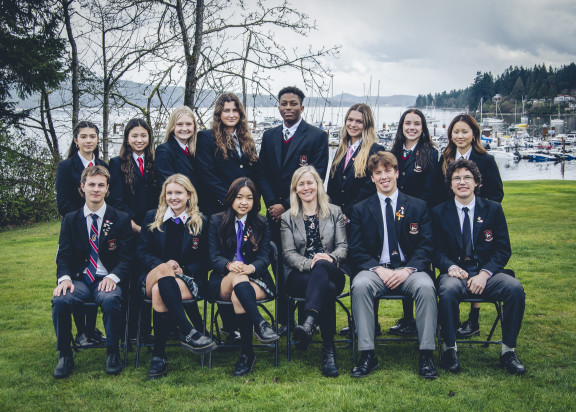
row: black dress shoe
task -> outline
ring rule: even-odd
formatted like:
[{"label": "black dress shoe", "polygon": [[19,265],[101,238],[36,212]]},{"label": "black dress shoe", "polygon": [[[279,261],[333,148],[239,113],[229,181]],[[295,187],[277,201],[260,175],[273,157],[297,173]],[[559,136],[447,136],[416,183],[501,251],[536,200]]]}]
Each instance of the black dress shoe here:
[{"label": "black dress shoe", "polygon": [[240,332],[236,331],[233,331],[227,335],[225,342],[226,345],[240,345],[241,343],[241,337]]},{"label": "black dress shoe", "polygon": [[420,356],[418,370],[419,376],[423,378],[432,380],[438,378],[438,373],[433,362],[432,355],[427,353],[420,353]]},{"label": "black dress shoe", "polygon": [[509,351],[504,354],[500,356],[500,363],[501,367],[505,368],[511,374],[516,375],[520,375],[525,374],[526,370],[524,366],[519,359],[515,351]]},{"label": "black dress shoe", "polygon": [[232,375],[235,377],[245,375],[251,373],[253,369],[256,359],[255,353],[253,352],[249,354],[242,353],[239,358],[235,366],[235,369]]},{"label": "black dress shoe", "polygon": [[362,377],[366,377],[374,370],[378,368],[378,361],[376,355],[368,352],[362,352],[360,359],[357,365],[353,369],[350,375],[352,377],[360,378]]},{"label": "black dress shoe", "polygon": [[343,328],[339,331],[339,334],[342,336],[348,336],[350,332],[350,331],[349,327],[345,327]]},{"label": "black dress shoe", "polygon": [[82,334],[77,334],[75,338],[75,342],[77,346],[86,347],[94,346],[95,343],[90,339],[89,338],[86,333],[80,333]]},{"label": "black dress shoe", "polygon": [[72,373],[74,366],[73,356],[60,356],[58,360],[57,366],[55,368],[53,373],[53,377],[59,379],[68,377]]},{"label": "black dress shoe", "polygon": [[106,338],[99,329],[94,329],[92,332],[88,333],[88,337],[93,343],[97,345],[106,343]]},{"label": "black dress shoe", "polygon": [[453,373],[459,373],[461,370],[457,354],[457,351],[453,348],[445,350],[442,356],[442,361],[441,363],[443,368]]},{"label": "black dress shoe", "polygon": [[388,333],[399,336],[417,336],[418,332],[414,318],[408,319],[404,318],[400,318],[396,323],[397,324],[389,329]]},{"label": "black dress shoe", "polygon": [[180,334],[179,338],[182,347],[187,350],[191,351],[194,353],[200,354],[210,352],[217,348],[216,343],[210,338],[200,333],[195,329],[193,327],[189,334],[187,335]]},{"label": "black dress shoe", "polygon": [[473,324],[469,319],[462,323],[461,325],[456,331],[456,335],[457,339],[465,339],[480,335],[479,323]]},{"label": "black dress shoe", "polygon": [[106,364],[106,370],[105,370],[107,374],[115,375],[121,372],[122,368],[123,368],[121,358],[119,353],[111,353],[113,354],[108,354]]},{"label": "black dress shoe", "polygon": [[258,324],[254,326],[254,333],[258,340],[263,343],[272,343],[280,339],[280,336],[275,332],[267,321],[263,320]]},{"label": "black dress shoe", "polygon": [[166,357],[156,356],[151,357],[150,367],[147,376],[147,380],[157,379],[161,377],[166,376],[168,368],[168,363]]},{"label": "black dress shoe", "polygon": [[315,317],[310,315],[305,318],[304,324],[296,326],[294,330],[294,338],[296,342],[296,348],[300,350],[306,350],[314,335],[317,329],[317,325]]},{"label": "black dress shoe", "polygon": [[335,357],[335,351],[334,342],[329,343],[325,342],[322,347],[322,374],[327,377],[336,377],[339,375]]}]

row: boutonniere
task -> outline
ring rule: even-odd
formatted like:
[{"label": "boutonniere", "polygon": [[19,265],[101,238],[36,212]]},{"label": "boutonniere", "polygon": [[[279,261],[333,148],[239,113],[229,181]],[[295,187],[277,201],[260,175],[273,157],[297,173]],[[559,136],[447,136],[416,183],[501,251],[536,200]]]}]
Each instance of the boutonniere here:
[{"label": "boutonniere", "polygon": [[479,223],[483,223],[483,219],[479,216],[477,218],[477,222]]},{"label": "boutonniere", "polygon": [[251,226],[248,226],[243,238],[243,240],[245,243],[252,234],[253,234],[253,230],[252,230]]},{"label": "boutonniere", "polygon": [[114,223],[109,220],[106,220],[103,225],[102,230],[103,231],[105,236],[107,236],[109,231],[110,231],[113,224]]},{"label": "boutonniere", "polygon": [[405,211],[403,206],[402,206],[399,208],[401,209],[396,212],[397,220],[400,221],[405,215]]}]

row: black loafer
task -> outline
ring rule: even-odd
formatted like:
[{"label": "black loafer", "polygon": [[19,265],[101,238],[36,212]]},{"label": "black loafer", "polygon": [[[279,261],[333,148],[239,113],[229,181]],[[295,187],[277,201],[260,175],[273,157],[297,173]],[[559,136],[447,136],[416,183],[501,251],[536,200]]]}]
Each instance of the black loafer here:
[{"label": "black loafer", "polygon": [[168,363],[166,357],[155,356],[151,358],[150,367],[147,376],[147,380],[157,379],[161,377],[166,376],[168,368]]},{"label": "black loafer", "polygon": [[88,337],[86,333],[76,334],[75,341],[76,345],[82,347],[87,347],[94,346],[95,342],[94,342]]},{"label": "black loafer", "polygon": [[363,352],[357,365],[353,369],[350,375],[352,377],[359,378],[363,377],[367,377],[372,371],[378,368],[378,361],[376,355],[367,352]]},{"label": "black loafer", "polygon": [[338,369],[336,364],[335,353],[335,349],[334,342],[329,343],[324,343],[322,347],[322,372],[323,376],[328,377],[337,377],[339,374]]},{"label": "black loafer", "polygon": [[245,375],[251,373],[253,369],[256,359],[254,351],[252,354],[248,354],[242,353],[239,358],[235,366],[235,369],[232,375],[235,377]]},{"label": "black loafer", "polygon": [[88,334],[88,338],[95,344],[97,345],[106,343],[106,338],[99,329],[95,329],[90,333]]},{"label": "black loafer", "polygon": [[272,328],[269,323],[264,320],[262,320],[259,324],[254,326],[254,333],[258,340],[263,343],[272,343],[281,338]]},{"label": "black loafer", "polygon": [[122,368],[123,368],[121,358],[119,353],[111,353],[113,354],[108,354],[106,364],[106,373],[111,375],[115,375],[121,372]]},{"label": "black loafer", "polygon": [[431,380],[435,379],[439,376],[432,359],[432,354],[422,353],[420,355],[418,370],[419,376],[426,379],[431,379]]},{"label": "black loafer", "polygon": [[73,356],[60,356],[58,360],[57,366],[55,368],[53,373],[53,377],[59,379],[68,377],[72,373],[74,366]]},{"label": "black loafer", "polygon": [[200,333],[196,329],[192,328],[192,329],[188,335],[179,334],[181,346],[185,349],[190,351],[194,353],[200,354],[210,352],[217,348],[216,343],[210,338]]},{"label": "black loafer", "polygon": [[445,350],[442,356],[442,367],[452,373],[459,373],[461,370],[457,354],[457,351],[453,348]]},{"label": "black loafer", "polygon": [[307,317],[302,325],[298,325],[294,330],[294,338],[296,342],[296,348],[300,350],[306,350],[313,337],[317,327],[316,319],[312,316],[307,316]]},{"label": "black loafer", "polygon": [[397,321],[395,326],[391,327],[387,333],[400,336],[417,336],[418,332],[414,318],[410,319],[402,318]]},{"label": "black loafer", "polygon": [[509,351],[504,354],[500,356],[500,365],[508,371],[508,373],[515,375],[520,375],[525,374],[526,370],[524,366],[519,359],[515,351]]},{"label": "black loafer", "polygon": [[456,339],[467,339],[476,336],[480,335],[479,323],[473,324],[469,319],[462,323],[461,325],[456,331]]}]

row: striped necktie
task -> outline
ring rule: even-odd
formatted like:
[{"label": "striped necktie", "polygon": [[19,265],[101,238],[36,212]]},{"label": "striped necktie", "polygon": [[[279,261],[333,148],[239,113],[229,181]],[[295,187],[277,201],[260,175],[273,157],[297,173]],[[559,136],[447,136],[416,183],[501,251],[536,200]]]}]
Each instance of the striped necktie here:
[{"label": "striped necktie", "polygon": [[90,242],[90,251],[89,264],[86,273],[85,279],[87,284],[90,285],[95,281],[97,267],[98,257],[98,223],[97,221],[99,216],[95,213],[91,214],[92,220],[90,231],[89,244]]}]

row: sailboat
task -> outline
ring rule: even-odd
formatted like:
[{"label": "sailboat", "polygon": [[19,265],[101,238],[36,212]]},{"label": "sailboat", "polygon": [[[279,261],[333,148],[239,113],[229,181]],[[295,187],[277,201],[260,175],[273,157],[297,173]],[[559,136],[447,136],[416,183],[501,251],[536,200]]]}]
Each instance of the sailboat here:
[{"label": "sailboat", "polygon": [[550,121],[551,127],[555,127],[563,126],[564,124],[564,120],[560,118],[560,104],[558,104],[558,117],[553,119],[551,115]]},{"label": "sailboat", "polygon": [[[484,124],[490,126],[501,125],[505,122],[501,116],[500,118],[496,117],[490,118],[492,117],[489,117],[484,119]],[[495,101],[496,107],[495,113],[497,117],[498,115],[498,100]]]}]

